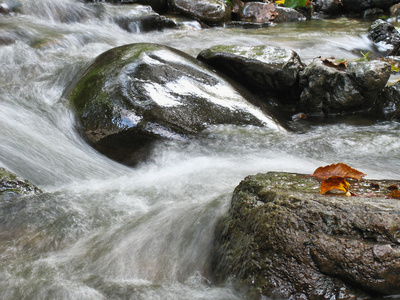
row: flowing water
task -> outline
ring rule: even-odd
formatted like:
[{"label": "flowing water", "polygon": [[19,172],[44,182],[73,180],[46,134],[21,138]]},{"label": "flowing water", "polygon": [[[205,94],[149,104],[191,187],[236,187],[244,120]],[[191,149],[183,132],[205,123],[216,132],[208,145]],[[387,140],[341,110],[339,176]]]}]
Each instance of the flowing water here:
[{"label": "flowing water", "polygon": [[277,131],[269,128],[222,126],[210,127],[200,139],[189,142],[159,142],[151,160],[134,168],[129,168],[108,159],[95,151],[82,140],[76,130],[74,116],[68,103],[61,97],[64,89],[82,67],[101,53],[115,46],[139,42],[155,42],[171,46],[195,56],[203,49],[218,44],[257,45],[263,44],[295,49],[306,63],[318,56],[346,58],[354,58],[375,49],[365,36],[369,23],[342,18],[334,20],[315,20],[298,24],[282,24],[275,27],[254,29],[220,28],[201,29],[195,21],[179,20],[180,28],[148,33],[128,33],[113,23],[113,16],[138,12],[141,8],[86,5],[74,0],[23,0],[19,13],[0,17],[0,109],[0,165],[30,180],[44,190],[44,195],[2,200],[0,204],[0,299],[239,299],[243,297],[230,286],[215,287],[209,280],[209,256],[216,220],[228,210],[232,190],[246,175],[270,171],[310,173],[317,167],[338,162],[344,162],[367,174],[367,178],[385,178],[400,179],[400,124],[395,122],[374,123],[350,119],[340,124],[314,125],[304,134]]}]

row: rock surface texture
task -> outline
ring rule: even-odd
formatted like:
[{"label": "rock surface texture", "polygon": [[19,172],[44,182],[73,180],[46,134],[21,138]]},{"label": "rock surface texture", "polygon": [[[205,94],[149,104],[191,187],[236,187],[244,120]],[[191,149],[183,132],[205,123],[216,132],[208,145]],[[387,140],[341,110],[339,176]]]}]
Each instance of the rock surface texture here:
[{"label": "rock surface texture", "polygon": [[3,168],[0,168],[0,195],[12,194],[16,194],[21,195],[19,194],[37,193],[41,193],[40,189],[35,186],[27,180],[20,177],[10,172]]},{"label": "rock surface texture", "polygon": [[231,19],[231,7],[226,1],[222,0],[198,0],[194,1],[190,0],[170,0],[169,3],[170,7],[173,9],[202,22],[208,25],[219,25],[224,23]]},{"label": "rock surface texture", "polygon": [[266,93],[279,94],[282,102],[289,101],[294,98],[298,98],[299,93],[298,88],[299,72],[305,68],[298,54],[291,50],[269,46],[225,46],[221,45],[210,48],[203,51],[198,55],[198,59],[205,62],[240,83],[253,92],[262,94]]},{"label": "rock surface texture", "polygon": [[369,112],[375,108],[377,99],[384,88],[390,76],[391,68],[389,63],[379,60],[354,62],[349,62],[347,67],[337,67],[329,61],[317,59],[306,67],[300,74],[300,87],[301,91],[300,100],[300,109],[309,114],[319,115],[342,114],[349,114],[362,111]]},{"label": "rock surface texture", "polygon": [[319,184],[314,178],[303,175],[273,172],[246,177],[234,191],[229,214],[222,219],[217,226],[212,264],[214,279],[220,283],[230,280],[254,298],[269,297],[281,299],[372,299],[384,295],[400,294],[400,201],[386,197],[387,187],[395,182],[379,181],[380,189],[372,189],[367,181],[354,184],[352,191],[360,196],[347,197],[340,195],[319,195]]},{"label": "rock surface texture", "polygon": [[377,46],[378,50],[384,55],[398,55],[400,51],[400,34],[398,30],[392,24],[382,20],[378,19],[370,26],[368,35],[369,39],[373,41]]},{"label": "rock surface texture", "polygon": [[266,104],[258,103],[251,104],[247,99],[253,99],[251,95],[234,87],[228,80],[218,75],[210,68],[196,59],[181,52],[165,46],[144,43],[127,45],[112,49],[102,54],[82,72],[66,91],[64,96],[69,99],[75,108],[80,125],[80,129],[87,141],[100,152],[119,162],[131,165],[146,157],[153,141],[164,138],[182,140],[200,132],[209,125],[226,124],[280,127],[273,118],[269,116]]}]

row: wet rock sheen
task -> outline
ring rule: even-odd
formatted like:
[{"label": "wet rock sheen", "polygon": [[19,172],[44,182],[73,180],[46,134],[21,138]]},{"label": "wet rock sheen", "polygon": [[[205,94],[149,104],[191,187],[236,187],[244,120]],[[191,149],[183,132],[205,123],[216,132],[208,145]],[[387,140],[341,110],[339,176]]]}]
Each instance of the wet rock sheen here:
[{"label": "wet rock sheen", "polygon": [[208,126],[216,124],[250,125],[263,126],[267,124],[277,127],[274,120],[269,116],[266,104],[258,103],[261,110],[246,100],[252,96],[237,89],[211,69],[194,58],[174,49],[160,45],[143,43],[127,45],[112,49],[102,54],[88,67],[77,78],[65,92],[64,97],[68,98],[75,108],[79,122],[78,126],[89,143],[102,153],[117,161],[130,165],[134,164],[143,159],[149,154],[152,142],[159,139],[166,139],[182,140],[200,132]]},{"label": "wet rock sheen", "polygon": [[[236,284],[257,298],[263,296],[287,299],[373,299],[377,295],[400,294],[400,201],[386,198],[384,186],[392,183],[380,182],[381,190],[373,192],[378,195],[374,197],[350,197],[334,195],[319,195],[319,184],[315,179],[303,175],[273,172],[246,177],[234,191],[230,211],[219,223],[216,232],[212,265],[214,279],[221,284],[229,278]],[[370,183],[359,183],[355,189],[356,193],[371,193]]]}]

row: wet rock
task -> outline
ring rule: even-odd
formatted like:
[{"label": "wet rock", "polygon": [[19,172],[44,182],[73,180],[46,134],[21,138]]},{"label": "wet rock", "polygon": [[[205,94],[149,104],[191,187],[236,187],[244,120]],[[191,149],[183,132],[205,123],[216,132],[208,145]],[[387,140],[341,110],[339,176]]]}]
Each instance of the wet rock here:
[{"label": "wet rock", "polygon": [[148,14],[140,16],[128,17],[128,16],[116,18],[116,23],[122,28],[130,32],[135,33],[142,33],[152,31],[158,31],[169,28],[173,28],[178,25],[172,20],[163,16],[154,13],[152,14]]},{"label": "wet rock", "polygon": [[[167,10],[168,8],[168,0],[106,0],[101,2],[106,2],[116,4],[138,4],[151,6],[152,9],[157,12],[163,12]],[[98,0],[86,0],[86,2],[98,2]]]},{"label": "wet rock", "polygon": [[361,12],[367,9],[376,8],[380,8],[384,10],[388,10],[392,5],[398,3],[398,0],[340,0],[343,5],[344,12],[353,13]]},{"label": "wet rock", "polygon": [[151,6],[153,10],[159,12],[163,12],[167,10],[168,8],[168,0],[120,0],[117,2],[123,3],[121,4],[128,3],[134,3]]},{"label": "wet rock", "polygon": [[17,194],[17,195],[33,193],[41,193],[40,189],[35,186],[27,180],[20,177],[10,172],[3,168],[0,168],[0,195],[3,196],[7,194]]},{"label": "wet rock", "polygon": [[10,13],[11,9],[10,11],[10,8],[7,3],[4,3],[0,2],[0,14],[6,14]]},{"label": "wet rock", "polygon": [[[84,136],[97,150],[111,158],[125,164],[132,165],[145,158],[149,153],[153,141],[164,139],[184,140],[200,132],[208,126],[214,124],[229,124],[279,127],[274,119],[269,116],[266,104],[259,103],[243,90],[236,88],[227,80],[218,75],[211,69],[194,58],[174,49],[165,46],[144,43],[127,45],[109,50],[96,58],[94,62],[82,72],[66,91],[64,96],[69,99],[75,108]],[[253,99],[258,108],[247,101]]]},{"label": "wet rock", "polygon": [[379,103],[378,103],[380,115],[386,119],[393,120],[400,120],[400,81],[395,84],[390,86],[385,87],[381,94],[379,98]]},{"label": "wet rock", "polygon": [[313,2],[313,6],[315,11],[324,13],[330,15],[336,15],[340,13],[343,8],[341,1],[333,0],[317,0]]},{"label": "wet rock", "polygon": [[237,8],[238,10],[237,14],[238,16],[238,20],[243,21],[255,23],[267,23],[273,20],[277,17],[276,6],[271,3],[251,2],[247,2]]},{"label": "wet rock", "polygon": [[313,178],[298,174],[278,173],[271,172],[247,177],[241,182],[234,192],[229,213],[221,219],[216,229],[212,267],[215,282],[223,283],[229,280],[242,289],[255,299],[262,299],[266,297],[287,299],[374,299],[378,296],[396,294],[400,293],[400,200],[386,198],[387,187],[394,182],[379,182],[380,190],[374,190],[375,197],[365,196],[372,191],[369,183],[363,182],[354,184],[353,188],[358,197],[349,197],[338,195],[320,195],[318,182]]},{"label": "wet rock", "polygon": [[285,7],[276,6],[277,17],[274,20],[274,22],[295,22],[304,21],[307,19],[305,15],[296,10],[291,8]]},{"label": "wet rock", "polygon": [[398,55],[400,47],[400,34],[398,30],[390,23],[384,21],[380,19],[378,19],[371,25],[369,29],[368,38],[372,41],[377,45],[378,49],[384,56],[393,55]]},{"label": "wet rock", "polygon": [[314,115],[349,114],[357,112],[370,113],[376,108],[376,100],[379,95],[385,86],[390,76],[391,68],[389,63],[379,60],[355,62],[357,61],[348,62],[348,67],[336,67],[325,60],[317,59],[306,67],[300,74],[300,86],[301,92],[299,105],[301,111],[307,114]]},{"label": "wet rock", "polygon": [[382,9],[378,8],[370,8],[372,9],[368,9],[363,12],[363,19],[366,20],[375,20],[384,15],[384,11]]},{"label": "wet rock", "polygon": [[135,5],[116,5],[112,6],[98,5],[95,6],[99,15],[98,18],[107,18],[111,21],[116,23],[123,29],[133,33],[140,33],[161,30],[168,28],[173,28],[178,25],[172,20],[155,12],[150,6],[134,4]]},{"label": "wet rock", "polygon": [[398,3],[396,4],[391,6],[389,10],[390,12],[390,17],[398,17],[400,14],[400,3]]},{"label": "wet rock", "polygon": [[195,1],[189,0],[170,0],[169,4],[171,8],[182,13],[202,22],[208,25],[220,25],[230,20],[231,18],[231,7],[226,1],[222,0],[199,0]]},{"label": "wet rock", "polygon": [[246,87],[253,92],[262,94],[266,93],[279,94],[282,102],[292,102],[299,99],[298,83],[299,73],[304,67],[303,63],[297,53],[291,50],[269,46],[214,46],[199,53],[198,59],[205,62],[214,68],[226,74]]}]

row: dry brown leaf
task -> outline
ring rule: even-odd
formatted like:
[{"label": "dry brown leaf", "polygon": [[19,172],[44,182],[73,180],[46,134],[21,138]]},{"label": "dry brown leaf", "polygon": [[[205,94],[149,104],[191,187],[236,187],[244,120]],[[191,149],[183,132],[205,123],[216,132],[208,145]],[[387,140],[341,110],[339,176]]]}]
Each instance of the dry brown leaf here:
[{"label": "dry brown leaf", "polygon": [[322,180],[327,179],[334,176],[345,178],[350,178],[358,180],[361,180],[361,178],[367,175],[362,173],[356,170],[347,165],[342,163],[337,163],[339,164],[334,164],[323,167],[320,167],[315,170],[312,176],[317,179]]},{"label": "dry brown leaf", "polygon": [[331,177],[323,180],[321,184],[320,190],[321,194],[325,194],[325,193],[334,189],[342,191],[344,191],[347,195],[350,185],[343,177],[335,176]]},{"label": "dry brown leaf", "polygon": [[348,65],[347,60],[344,59],[338,60],[334,58],[321,58],[321,59],[323,63],[324,64],[330,67],[333,67],[339,70],[343,70],[343,71],[347,69]]},{"label": "dry brown leaf", "polygon": [[389,197],[396,198],[400,198],[400,190],[396,189],[398,190],[392,190],[388,195]]}]

